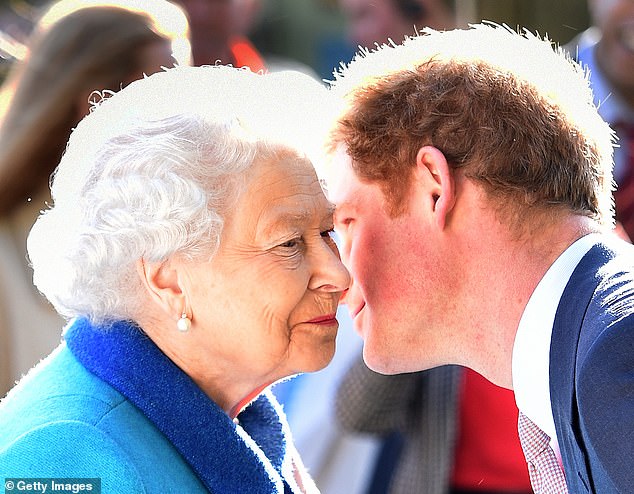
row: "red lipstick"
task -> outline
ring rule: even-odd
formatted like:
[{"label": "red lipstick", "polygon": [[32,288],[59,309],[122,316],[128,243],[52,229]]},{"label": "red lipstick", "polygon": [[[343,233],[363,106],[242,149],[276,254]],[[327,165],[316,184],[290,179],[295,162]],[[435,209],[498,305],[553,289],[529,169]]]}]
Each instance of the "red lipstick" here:
[{"label": "red lipstick", "polygon": [[337,322],[335,313],[331,313],[333,314],[329,314],[317,317],[306,322],[312,324],[325,325],[329,325],[334,323]]}]

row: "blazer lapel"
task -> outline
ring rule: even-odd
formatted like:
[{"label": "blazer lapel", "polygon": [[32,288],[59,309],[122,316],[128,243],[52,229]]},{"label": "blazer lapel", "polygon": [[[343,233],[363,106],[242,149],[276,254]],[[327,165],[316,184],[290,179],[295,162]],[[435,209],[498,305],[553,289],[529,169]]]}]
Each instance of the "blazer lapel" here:
[{"label": "blazer lapel", "polygon": [[[611,249],[602,242],[591,248],[589,252],[584,256],[570,278],[558,306],[553,327],[550,350],[550,389],[552,410],[563,461],[569,487],[577,485],[579,480],[583,483],[585,490],[589,490],[590,480],[588,476],[589,468],[587,452],[581,434],[576,394],[576,365],[582,324],[592,297],[600,282],[599,273],[600,266],[605,265],[614,255]],[[579,478],[570,478],[574,471]]]}]

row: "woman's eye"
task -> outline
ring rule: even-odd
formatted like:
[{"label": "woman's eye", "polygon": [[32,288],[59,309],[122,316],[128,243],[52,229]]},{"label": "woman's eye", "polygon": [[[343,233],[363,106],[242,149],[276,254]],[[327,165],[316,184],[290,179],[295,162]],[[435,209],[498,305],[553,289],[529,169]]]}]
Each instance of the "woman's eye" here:
[{"label": "woman's eye", "polygon": [[285,248],[288,249],[293,249],[298,247],[300,240],[301,239],[291,239],[279,245],[279,247]]}]

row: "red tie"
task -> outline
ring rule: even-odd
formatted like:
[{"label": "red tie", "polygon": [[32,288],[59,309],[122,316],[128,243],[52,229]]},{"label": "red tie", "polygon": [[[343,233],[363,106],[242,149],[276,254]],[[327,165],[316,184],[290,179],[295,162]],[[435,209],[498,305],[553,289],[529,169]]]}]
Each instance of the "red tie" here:
[{"label": "red tie", "polygon": [[623,148],[625,157],[623,177],[618,182],[617,188],[614,195],[616,210],[616,219],[623,227],[630,238],[634,240],[634,125],[616,123],[612,126],[617,130],[619,137],[619,145]]},{"label": "red tie", "polygon": [[530,480],[535,494],[567,494],[568,490],[566,485],[564,473],[550,445],[550,437],[522,413],[520,411],[518,422],[519,435],[522,448],[528,464]]}]

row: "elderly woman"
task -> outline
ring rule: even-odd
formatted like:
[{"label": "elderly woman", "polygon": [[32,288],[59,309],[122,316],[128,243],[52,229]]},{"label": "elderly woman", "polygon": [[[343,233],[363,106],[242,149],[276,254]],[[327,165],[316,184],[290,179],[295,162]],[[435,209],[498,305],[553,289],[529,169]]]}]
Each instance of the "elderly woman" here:
[{"label": "elderly woman", "polygon": [[313,150],[301,138],[318,132],[314,107],[325,88],[305,75],[290,73],[259,75],[248,71],[219,66],[169,69],[132,84],[98,104],[73,132],[52,184],[53,207],[40,215],[27,240],[36,284],[62,315],[73,318],[64,331],[64,342],[20,382],[0,405],[0,477],[100,478],[102,493],[163,492],[264,493],[313,492],[316,488],[302,467],[278,404],[266,387],[292,374],[323,369],[333,356],[338,325],[335,315],[340,296],[351,282],[331,238],[332,212],[309,160]]}]

